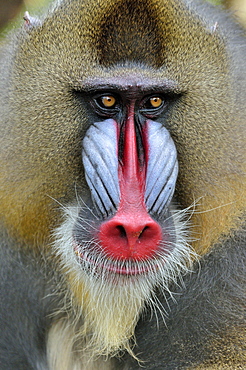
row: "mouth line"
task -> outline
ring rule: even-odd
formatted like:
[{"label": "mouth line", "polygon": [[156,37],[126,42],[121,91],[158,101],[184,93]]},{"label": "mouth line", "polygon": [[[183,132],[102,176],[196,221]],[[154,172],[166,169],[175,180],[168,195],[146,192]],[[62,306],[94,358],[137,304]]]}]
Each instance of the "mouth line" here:
[{"label": "mouth line", "polygon": [[[105,262],[99,263],[94,259],[90,257],[86,254],[82,252],[80,245],[75,242],[74,245],[74,250],[77,260],[80,264],[84,262],[89,265],[88,267],[92,269],[96,272],[100,272],[103,270],[107,272],[112,274],[119,275],[130,276],[145,275],[151,272],[155,272],[158,268],[156,264],[151,264],[147,265],[142,262],[131,260],[128,266],[124,265],[124,261],[107,259],[106,255],[104,258]],[[122,264],[122,266],[119,265]]]}]

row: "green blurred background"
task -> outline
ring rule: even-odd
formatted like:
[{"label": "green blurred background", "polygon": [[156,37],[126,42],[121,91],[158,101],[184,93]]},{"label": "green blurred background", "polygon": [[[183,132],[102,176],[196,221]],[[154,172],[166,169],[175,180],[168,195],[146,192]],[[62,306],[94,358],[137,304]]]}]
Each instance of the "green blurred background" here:
[{"label": "green blurred background", "polygon": [[29,11],[30,15],[37,15],[40,13],[41,9],[47,6],[47,4],[51,2],[51,0],[0,0],[0,31],[10,28],[15,24],[20,24],[21,20],[23,17],[25,11]]}]

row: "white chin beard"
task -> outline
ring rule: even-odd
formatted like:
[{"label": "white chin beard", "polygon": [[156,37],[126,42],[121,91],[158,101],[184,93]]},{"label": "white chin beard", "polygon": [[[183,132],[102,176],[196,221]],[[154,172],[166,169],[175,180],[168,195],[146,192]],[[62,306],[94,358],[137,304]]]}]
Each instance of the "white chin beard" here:
[{"label": "white chin beard", "polygon": [[[170,293],[169,286],[171,282],[177,282],[191,268],[194,255],[186,241],[187,227],[186,222],[182,220],[186,211],[172,211],[172,216],[174,220],[174,230],[168,231],[177,235],[175,245],[173,245],[170,253],[163,256],[161,254],[156,257],[154,264],[157,268],[145,274],[127,275],[116,274],[102,271],[99,276],[98,268],[87,270],[83,269],[83,263],[80,263],[74,249],[73,229],[78,216],[78,207],[69,206],[66,211],[66,218],[62,225],[55,232],[55,248],[62,261],[64,272],[69,275],[68,279],[72,294],[71,299],[75,298],[78,310],[77,319],[83,318],[84,325],[79,330],[78,334],[86,338],[86,347],[94,356],[103,355],[115,355],[120,350],[126,350],[131,352],[129,341],[133,337],[136,324],[142,311],[146,304],[158,310],[163,311],[155,294],[155,286]],[[86,240],[85,244],[90,242]]]}]

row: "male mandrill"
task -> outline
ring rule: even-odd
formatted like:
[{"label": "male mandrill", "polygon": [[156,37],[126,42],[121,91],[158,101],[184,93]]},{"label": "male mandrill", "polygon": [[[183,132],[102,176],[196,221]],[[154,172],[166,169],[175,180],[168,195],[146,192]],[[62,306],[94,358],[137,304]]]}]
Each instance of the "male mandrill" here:
[{"label": "male mandrill", "polygon": [[59,0],[42,19],[37,19],[25,14],[23,27],[5,40],[1,49],[0,72],[0,138],[0,205],[1,209],[0,292],[0,370],[38,370],[231,369],[246,369],[246,332],[245,309],[246,288],[245,261],[245,194],[246,40],[243,30],[219,10],[197,0]]}]

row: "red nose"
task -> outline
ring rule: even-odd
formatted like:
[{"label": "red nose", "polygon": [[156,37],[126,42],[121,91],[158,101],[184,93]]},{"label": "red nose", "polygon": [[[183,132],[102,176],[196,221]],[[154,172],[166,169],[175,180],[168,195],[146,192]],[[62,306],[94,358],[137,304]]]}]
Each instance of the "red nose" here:
[{"label": "red nose", "polygon": [[134,108],[129,113],[125,126],[124,133],[124,144],[123,157],[119,167],[120,203],[116,215],[101,225],[98,236],[100,244],[103,249],[109,258],[124,260],[129,259],[142,260],[148,258],[156,252],[162,238],[162,231],[160,225],[149,216],[144,201],[144,195],[146,176],[146,165],[148,158],[148,146],[146,138],[144,136],[144,129],[142,133],[143,137],[142,143],[145,143],[144,153],[141,159],[138,155],[137,144],[134,120]]},{"label": "red nose", "polygon": [[162,238],[162,232],[159,224],[152,219],[144,209],[141,210],[137,209],[132,210],[130,206],[128,210],[123,208],[118,211],[114,217],[101,225],[99,236],[101,244],[107,255],[116,259],[133,259],[140,260],[145,259],[154,254]]}]

